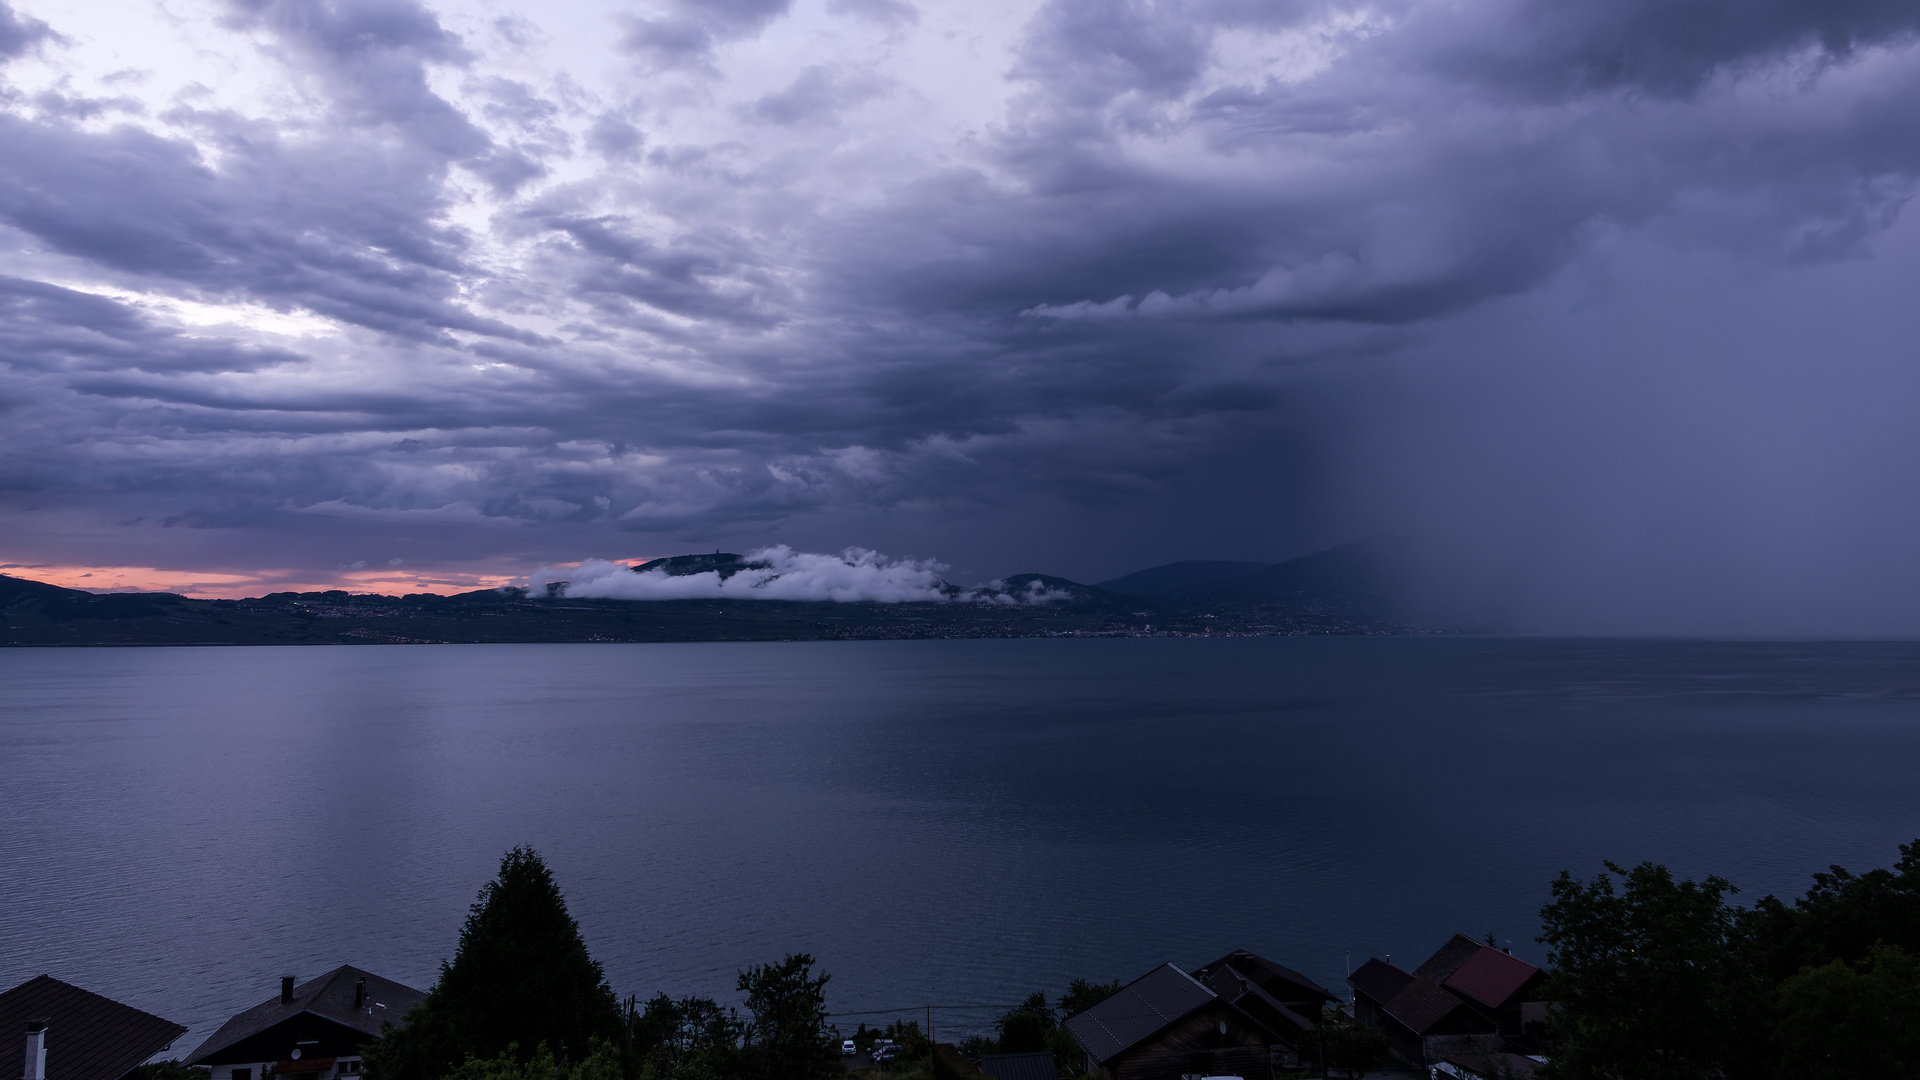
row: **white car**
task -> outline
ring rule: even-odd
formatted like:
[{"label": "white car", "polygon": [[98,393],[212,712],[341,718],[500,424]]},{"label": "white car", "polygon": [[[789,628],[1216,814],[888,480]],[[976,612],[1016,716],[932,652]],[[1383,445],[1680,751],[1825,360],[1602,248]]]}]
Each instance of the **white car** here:
[{"label": "white car", "polygon": [[850,1039],[845,1039],[841,1045],[841,1051],[842,1055],[853,1055],[858,1053],[854,1040]]}]

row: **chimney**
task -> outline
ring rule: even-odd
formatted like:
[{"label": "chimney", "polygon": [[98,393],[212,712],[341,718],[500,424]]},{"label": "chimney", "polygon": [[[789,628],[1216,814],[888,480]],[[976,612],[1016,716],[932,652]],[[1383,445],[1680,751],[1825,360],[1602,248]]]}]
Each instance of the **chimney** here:
[{"label": "chimney", "polygon": [[25,1027],[26,1037],[23,1080],[46,1080],[46,1044],[47,1030],[50,1018],[42,1018],[27,1021]]},{"label": "chimney", "polygon": [[363,976],[356,981],[354,1000],[354,1008],[357,1010],[365,1006],[366,998],[366,981]]},{"label": "chimney", "polygon": [[291,1004],[294,999],[294,988],[295,978],[290,976],[281,977],[281,987],[280,1000],[281,1004]]}]

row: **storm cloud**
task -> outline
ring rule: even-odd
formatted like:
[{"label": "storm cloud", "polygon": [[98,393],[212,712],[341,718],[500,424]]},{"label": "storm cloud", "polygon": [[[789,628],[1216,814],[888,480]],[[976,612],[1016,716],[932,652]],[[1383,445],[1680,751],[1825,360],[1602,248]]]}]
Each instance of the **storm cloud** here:
[{"label": "storm cloud", "polygon": [[1364,535],[1397,537],[1424,603],[1514,629],[1752,633],[1909,633],[1920,625],[1920,513],[1910,299],[1920,239],[1904,210],[1920,169],[1920,10],[1881,0],[1387,3],[1028,0],[961,5],[795,0],[519,8],[455,3],[210,0],[159,10],[0,1],[0,500],[10,572],[95,565],[352,584],[351,566],[406,566],[423,588],[508,579],[545,564],[705,550],[874,548],[951,562],[955,581],[1039,570],[1091,581],[1177,558],[1282,558]]}]

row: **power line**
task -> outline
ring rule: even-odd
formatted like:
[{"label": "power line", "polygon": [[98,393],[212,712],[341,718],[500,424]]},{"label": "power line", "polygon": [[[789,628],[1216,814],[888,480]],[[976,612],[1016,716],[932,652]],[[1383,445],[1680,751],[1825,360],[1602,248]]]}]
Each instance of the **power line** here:
[{"label": "power line", "polygon": [[945,1010],[1004,1010],[1010,1007],[1004,1004],[966,1004],[926,1005],[922,1004],[895,1008],[854,1011],[837,1011],[826,1014],[832,1016],[852,1016],[875,1015],[908,1012],[923,1012],[930,1009]]}]

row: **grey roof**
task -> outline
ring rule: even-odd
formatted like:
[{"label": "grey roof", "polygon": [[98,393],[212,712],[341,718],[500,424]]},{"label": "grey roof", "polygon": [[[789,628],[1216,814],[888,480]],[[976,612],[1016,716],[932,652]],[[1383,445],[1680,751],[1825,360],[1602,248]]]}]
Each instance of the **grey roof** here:
[{"label": "grey roof", "polygon": [[[405,1013],[427,996],[423,992],[351,966],[343,966],[295,988],[291,1003],[283,1003],[278,995],[234,1016],[196,1049],[187,1063],[192,1065],[228,1047],[304,1012],[319,1016],[377,1038],[384,1024],[403,1026]],[[367,984],[366,1002],[357,1009],[354,1004],[356,983],[363,978]]]},{"label": "grey roof", "polygon": [[1058,1080],[1059,1072],[1051,1052],[1041,1051],[1037,1052],[986,1055],[978,1060],[977,1067],[983,1073],[997,1080]]},{"label": "grey roof", "polygon": [[0,1044],[0,1069],[19,1069],[23,1059],[26,1023],[35,1020],[46,1020],[47,1080],[115,1080],[172,1044],[188,1028],[43,974],[0,994],[0,1032],[5,1032],[8,1041]]},{"label": "grey roof", "polygon": [[1215,993],[1174,965],[1167,962],[1097,1004],[1065,1020],[1064,1027],[1097,1063],[1104,1063],[1216,998]]},{"label": "grey roof", "polygon": [[1358,993],[1383,1006],[1392,999],[1416,977],[1378,958],[1371,958],[1349,976],[1347,981]]},{"label": "grey roof", "polygon": [[1231,965],[1220,965],[1206,976],[1203,982],[1225,1002],[1251,1014],[1263,1011],[1272,1019],[1278,1019],[1289,1025],[1297,1032],[1303,1032],[1315,1026],[1316,1022],[1305,1017],[1277,999],[1252,978]]},{"label": "grey roof", "polygon": [[1243,949],[1239,949],[1195,970],[1194,975],[1202,979],[1225,966],[1231,966],[1263,986],[1277,979],[1291,984],[1311,994],[1317,992],[1321,1000],[1330,1001],[1338,1000],[1335,995],[1309,977],[1295,970],[1266,959]]}]

